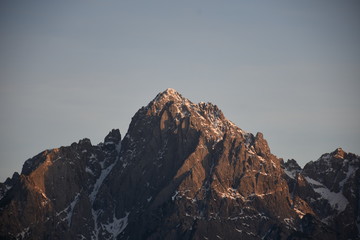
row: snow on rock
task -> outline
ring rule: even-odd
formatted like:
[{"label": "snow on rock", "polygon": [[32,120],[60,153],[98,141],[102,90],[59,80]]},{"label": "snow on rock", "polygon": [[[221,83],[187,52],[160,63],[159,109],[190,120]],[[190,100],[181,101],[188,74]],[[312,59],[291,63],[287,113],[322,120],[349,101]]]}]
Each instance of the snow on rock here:
[{"label": "snow on rock", "polygon": [[79,199],[80,193],[78,193],[75,197],[73,201],[70,204],[68,208],[68,211],[66,219],[68,223],[69,228],[71,224],[71,220],[73,215],[74,206],[75,207]]},{"label": "snow on rock", "polygon": [[28,235],[29,230],[30,228],[28,227],[26,228],[21,232],[18,234],[17,233],[16,239],[20,240],[22,239],[26,239]]},{"label": "snow on rock", "polygon": [[228,198],[234,200],[238,199],[239,198],[243,200],[244,202],[245,198],[235,189],[233,188],[229,188],[228,187],[227,192],[218,192],[218,195],[223,198]]},{"label": "snow on rock", "polygon": [[326,199],[332,207],[332,208],[337,210],[339,212],[343,212],[348,204],[349,202],[341,192],[336,193],[331,191],[321,183],[309,177],[305,177],[305,178],[309,184],[313,187],[314,191],[320,194],[321,198]]},{"label": "snow on rock", "polygon": [[172,201],[174,201],[176,197],[179,193],[178,191],[175,191],[174,195],[171,197]]},{"label": "snow on rock", "polygon": [[[117,145],[116,143],[115,149],[118,155],[117,155],[116,159],[112,164],[105,168],[103,162],[100,163],[102,170],[99,176],[94,185],[93,190],[89,196],[90,201],[93,206],[94,203],[97,195],[101,186],[102,186],[103,182],[120,159],[121,143],[120,141]],[[92,213],[94,224],[94,229],[92,237],[92,239],[98,239],[100,229],[98,223],[98,219],[100,212],[101,211],[95,211],[92,207]]]},{"label": "snow on rock", "polygon": [[284,162],[283,165],[284,168],[283,169],[285,174],[290,178],[296,180],[298,174],[302,172],[302,170],[301,168],[294,159],[290,159],[286,161],[288,162]]},{"label": "snow on rock", "polygon": [[4,189],[3,187],[2,192],[0,188],[0,200],[6,195],[7,191],[11,189],[12,186],[8,186],[7,184],[4,184]]},{"label": "snow on rock", "polygon": [[357,169],[354,166],[350,165],[349,165],[348,170],[347,170],[345,178],[339,183],[340,188],[343,189],[344,184],[348,181],[348,179],[354,175]]},{"label": "snow on rock", "polygon": [[126,213],[125,217],[118,219],[116,217],[114,212],[113,221],[107,224],[102,224],[102,225],[106,230],[106,231],[112,235],[113,239],[117,239],[115,238],[127,227],[128,223],[128,217],[130,213],[131,212],[126,212]]},{"label": "snow on rock", "polygon": [[[94,202],[97,194],[103,182],[117,162],[116,160],[115,162],[108,166],[107,168],[103,169],[102,170],[100,175],[96,182],[95,182],[93,190],[89,197],[92,203]],[[120,147],[116,147],[117,151],[120,152]],[[119,159],[118,157],[117,160]]]},{"label": "snow on rock", "polygon": [[301,219],[306,215],[305,213],[295,207],[293,208],[294,210]]},{"label": "snow on rock", "polygon": [[287,176],[293,179],[295,179],[297,174],[297,172],[288,170],[285,168],[284,171]]},{"label": "snow on rock", "polygon": [[77,193],[72,202],[63,210],[57,213],[56,212],[56,216],[60,216],[65,214],[65,217],[62,218],[61,221],[67,221],[69,227],[70,227],[74,209],[79,200],[80,193]]},{"label": "snow on rock", "polygon": [[84,235],[80,234],[77,235],[77,236],[79,240],[86,240],[86,237]]},{"label": "snow on rock", "polygon": [[87,166],[85,169],[86,172],[94,176],[95,175],[93,171],[91,170],[92,169]]}]

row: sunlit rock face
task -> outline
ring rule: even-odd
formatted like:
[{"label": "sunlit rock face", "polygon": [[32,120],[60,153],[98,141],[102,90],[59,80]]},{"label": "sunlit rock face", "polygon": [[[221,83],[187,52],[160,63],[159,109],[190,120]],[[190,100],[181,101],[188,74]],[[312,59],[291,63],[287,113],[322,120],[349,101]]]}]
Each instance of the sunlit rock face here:
[{"label": "sunlit rock face", "polygon": [[[113,130],[104,138],[104,143],[95,146],[86,138],[70,146],[45,151],[26,161],[21,174],[14,174],[13,178],[0,185],[0,236],[5,239],[290,239],[345,239],[358,236],[359,232],[356,224],[359,219],[359,156],[339,151],[323,156],[317,161],[309,163],[303,170],[294,160],[285,162],[273,155],[262,133],[253,134],[245,132],[226,119],[218,107],[210,103],[194,104],[173,89],[168,89],[158,95],[146,106],[140,109],[133,117],[127,133],[122,140],[119,130]],[[330,170],[317,167],[324,164],[343,171],[335,179]],[[338,197],[336,201],[326,198],[323,192],[327,190]],[[344,221],[343,225],[335,226],[338,221]],[[321,163],[326,158],[327,163]]]},{"label": "sunlit rock face", "polygon": [[74,239],[83,236],[89,240],[94,230],[97,217],[93,209],[96,205],[99,190],[104,183],[105,178],[118,159],[120,142],[120,134],[118,130],[113,130],[108,136],[114,135],[118,137],[113,139],[114,148],[110,149],[105,143],[93,147],[89,139],[84,139],[70,146],[45,151],[25,162],[21,175],[13,181],[11,186],[0,200],[1,221],[0,228],[1,236],[11,239]]}]

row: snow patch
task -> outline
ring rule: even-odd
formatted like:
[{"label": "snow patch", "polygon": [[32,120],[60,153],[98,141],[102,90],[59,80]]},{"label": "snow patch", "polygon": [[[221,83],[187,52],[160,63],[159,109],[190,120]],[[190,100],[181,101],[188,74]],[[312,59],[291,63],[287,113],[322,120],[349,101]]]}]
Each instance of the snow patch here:
[{"label": "snow patch", "polygon": [[270,192],[259,194],[261,193],[254,193],[249,195],[249,197],[253,197],[256,196],[262,199],[266,196],[271,195],[275,193],[275,191],[270,191]]},{"label": "snow patch", "polygon": [[340,212],[344,211],[348,203],[348,200],[346,199],[342,193],[338,193],[332,192],[327,188],[314,188],[315,192],[319,193],[323,198],[328,200],[330,205],[334,208],[338,210]]},{"label": "snow patch", "polygon": [[84,235],[80,234],[77,235],[77,236],[79,240],[86,240],[86,237]]},{"label": "snow patch", "polygon": [[304,218],[302,217],[305,216],[305,213],[296,208],[294,208],[294,210],[300,218],[300,219]]},{"label": "snow patch", "polygon": [[277,167],[274,161],[272,160],[271,159],[271,163],[274,168],[278,168]]},{"label": "snow patch", "polygon": [[[101,173],[99,177],[94,185],[93,191],[92,192],[89,197],[90,197],[91,204],[92,203],[94,203],[95,199],[100,187],[105,179],[111,171],[113,167],[114,167],[117,162],[119,158],[119,155],[116,160],[113,164],[109,165],[107,168],[103,169],[102,169]],[[116,147],[116,149],[119,154],[121,146],[121,144],[118,144]],[[91,158],[95,155],[92,154],[90,158]],[[102,166],[103,167],[103,164],[101,164]]]},{"label": "snow patch", "polygon": [[88,167],[86,167],[85,169],[85,173],[86,172],[94,176],[95,175],[93,171]]},{"label": "snow patch", "polygon": [[329,189],[319,182],[309,177],[305,177],[305,178],[312,186],[315,192],[317,192],[321,197],[322,198],[327,200],[333,209],[335,209],[339,212],[343,212],[348,204],[349,202],[341,192],[336,193],[329,190]]},{"label": "snow patch", "polygon": [[258,158],[261,162],[265,162],[265,159],[263,157],[259,156],[257,156]]},{"label": "snow patch", "polygon": [[292,218],[284,218],[283,221],[289,226],[293,226],[293,223],[294,219]]},{"label": "snow patch", "polygon": [[93,203],[95,200],[95,199],[100,187],[105,179],[108,175],[114,166],[115,164],[115,162],[109,166],[101,171],[101,173],[99,177],[94,185],[93,191],[92,192],[89,197],[90,197],[90,201]]},{"label": "snow patch", "polygon": [[126,213],[125,217],[118,219],[116,217],[114,212],[113,221],[107,224],[102,224],[102,225],[106,230],[109,233],[113,236],[113,239],[117,239],[116,238],[120,233],[124,231],[128,224],[128,217],[130,213],[131,212],[126,212]]},{"label": "snow patch", "polygon": [[285,174],[289,177],[295,180],[296,174],[297,174],[296,171],[290,171],[285,168],[284,171]]},{"label": "snow patch", "polygon": [[253,135],[250,133],[246,133],[244,135],[245,141],[245,145],[247,148],[251,148],[250,147],[252,143]]},{"label": "snow patch", "polygon": [[4,187],[5,187],[2,193],[0,191],[0,201],[12,187],[11,185],[8,185],[4,183]]},{"label": "snow patch", "polygon": [[41,204],[43,207],[50,203],[50,200],[49,199],[41,189],[37,189],[41,191],[40,192],[42,197]]},{"label": "snow patch", "polygon": [[304,176],[306,177],[305,178],[309,184],[310,183],[312,185],[319,187],[323,187],[323,184],[309,177]]},{"label": "snow patch", "polygon": [[346,174],[346,176],[339,184],[339,185],[342,190],[345,183],[346,183],[351,176],[355,174],[356,170],[353,166],[349,165],[348,170]]},{"label": "snow patch", "polygon": [[244,201],[245,199],[244,198],[236,189],[232,188],[228,188],[227,191],[228,192],[219,193],[220,197],[224,198],[228,198],[234,200],[238,199],[242,199]]},{"label": "snow patch", "polygon": [[24,229],[21,233],[17,234],[16,239],[25,239],[26,236],[27,238],[28,233],[30,228],[28,227],[26,228],[24,228]]},{"label": "snow patch", "polygon": [[174,201],[179,192],[177,191],[176,190],[174,194],[171,198],[173,202]]},{"label": "snow patch", "polygon": [[[103,162],[100,163],[102,170],[99,177],[96,181],[94,185],[93,190],[89,196],[92,206],[93,206],[94,203],[97,195],[101,186],[102,186],[103,182],[109,174],[120,158],[121,145],[120,141],[116,146],[116,150],[118,154],[118,155],[115,161],[110,165],[106,168],[104,170]],[[99,234],[98,217],[99,211],[96,211],[92,208],[92,214],[94,222],[94,229],[92,239],[97,239],[99,238]]]},{"label": "snow patch", "polygon": [[67,221],[69,227],[70,227],[73,214],[73,211],[79,199],[80,193],[77,193],[75,197],[74,196],[74,200],[70,203],[68,207],[67,207],[63,210],[57,213],[56,212],[56,216],[59,216],[65,213],[66,213],[66,216],[60,220],[63,221]]},{"label": "snow patch", "polygon": [[74,200],[70,203],[67,216],[66,219],[68,223],[69,228],[71,224],[71,220],[73,215],[74,206],[75,207],[79,199],[80,193],[79,193],[75,196]]},{"label": "snow patch", "polygon": [[249,149],[248,147],[247,152],[253,155],[257,154],[253,151],[253,147],[250,148]]}]

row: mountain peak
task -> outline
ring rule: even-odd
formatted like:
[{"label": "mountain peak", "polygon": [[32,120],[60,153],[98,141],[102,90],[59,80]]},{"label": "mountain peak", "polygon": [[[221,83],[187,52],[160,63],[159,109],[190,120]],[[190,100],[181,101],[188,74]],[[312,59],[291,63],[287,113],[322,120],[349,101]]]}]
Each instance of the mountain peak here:
[{"label": "mountain peak", "polygon": [[346,154],[346,153],[342,148],[337,148],[334,152],[330,153],[335,156],[333,157],[340,158],[345,158]]},{"label": "mountain peak", "polygon": [[[169,88],[156,96],[146,107],[142,107],[133,117],[126,136],[122,139],[119,129],[112,129],[101,144],[92,145],[89,139],[84,139],[67,147],[45,151],[25,162],[21,176],[16,174],[4,183],[0,183],[0,239],[32,239],[42,235],[52,239],[190,239],[277,239],[294,238],[349,239],[358,239],[359,233],[357,226],[359,196],[357,195],[360,157],[337,149],[306,165],[303,170],[293,159],[286,162],[272,154],[262,133],[252,134],[243,131],[225,117],[221,110],[214,104],[201,102],[196,105],[173,89]],[[332,229],[338,232],[338,238]]]},{"label": "mountain peak", "polygon": [[104,140],[104,144],[110,143],[114,143],[117,144],[121,139],[121,135],[119,129],[112,129],[109,133],[105,138]]},{"label": "mountain peak", "polygon": [[166,101],[183,100],[183,98],[181,94],[174,89],[170,88],[167,88],[166,90],[160,93],[156,96],[154,100],[157,101],[168,100]]},{"label": "mountain peak", "polygon": [[164,92],[163,90],[163,93],[172,94],[179,94],[175,89],[171,88],[167,88]]}]

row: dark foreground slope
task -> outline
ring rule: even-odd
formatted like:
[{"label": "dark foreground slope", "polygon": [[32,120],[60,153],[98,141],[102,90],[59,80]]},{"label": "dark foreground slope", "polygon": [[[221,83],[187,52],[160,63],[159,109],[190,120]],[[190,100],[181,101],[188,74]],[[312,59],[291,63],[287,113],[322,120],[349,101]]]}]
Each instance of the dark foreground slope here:
[{"label": "dark foreground slope", "polygon": [[[194,104],[172,89],[167,89],[145,107],[141,108],[133,118],[127,134],[122,141],[118,130],[112,130],[102,143],[94,147],[87,138],[69,146],[46,151],[25,162],[22,172],[0,185],[0,236],[4,239],[312,239],[356,239],[359,235],[359,156],[342,152],[324,155],[318,161],[309,163],[302,169],[293,161],[284,162],[271,153],[268,144],[261,133],[253,134],[245,132],[227,120],[217,107],[209,103]],[[331,175],[328,165],[332,167],[335,175]]]}]

